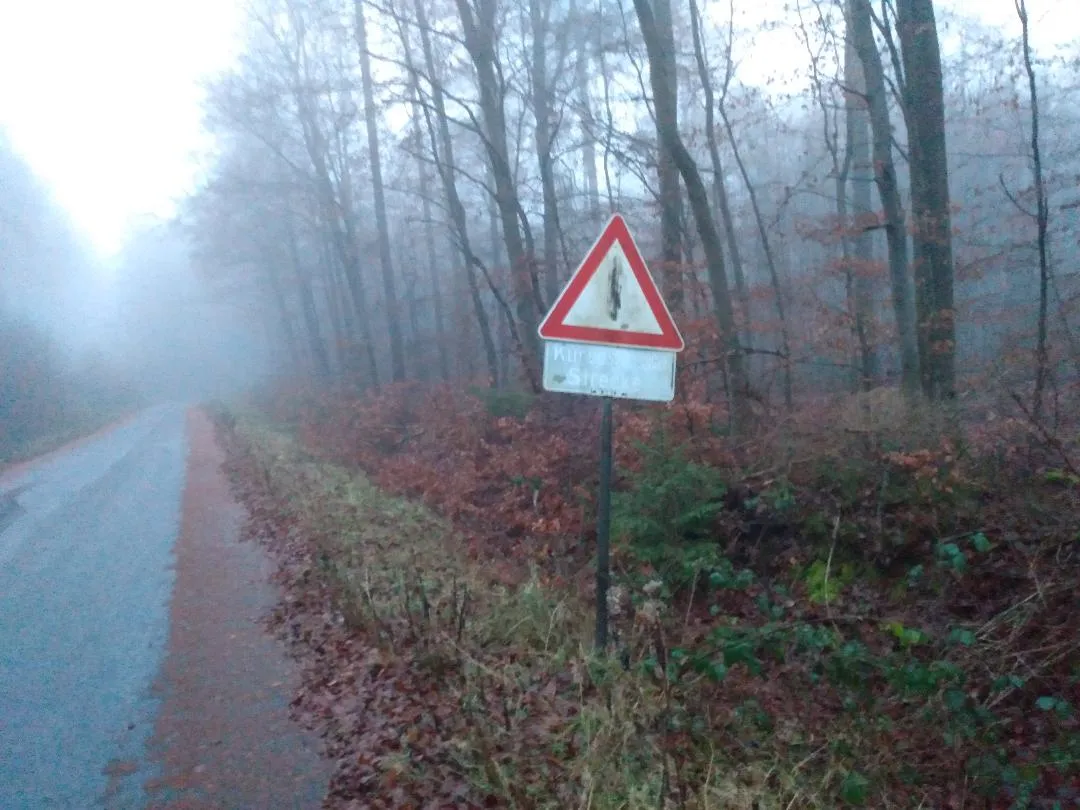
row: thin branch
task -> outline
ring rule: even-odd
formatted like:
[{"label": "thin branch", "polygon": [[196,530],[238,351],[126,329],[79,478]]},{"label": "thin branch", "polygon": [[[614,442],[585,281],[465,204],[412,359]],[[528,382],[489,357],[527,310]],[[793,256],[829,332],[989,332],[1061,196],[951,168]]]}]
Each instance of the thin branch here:
[{"label": "thin branch", "polygon": [[1035,219],[1037,215],[1024,207],[1017,197],[1011,192],[1006,183],[1003,172],[999,174],[999,182],[1002,189],[1008,199],[1021,213],[1030,218]]}]

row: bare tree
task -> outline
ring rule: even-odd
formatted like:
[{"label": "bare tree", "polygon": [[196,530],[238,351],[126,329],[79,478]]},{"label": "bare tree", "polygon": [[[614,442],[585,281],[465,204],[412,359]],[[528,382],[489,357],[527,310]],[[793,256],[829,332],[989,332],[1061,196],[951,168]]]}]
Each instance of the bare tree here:
[{"label": "bare tree", "polygon": [[[831,173],[835,186],[835,208],[840,237],[840,258],[844,275],[848,315],[856,349],[856,372],[852,381],[854,389],[871,386],[876,375],[876,351],[871,342],[873,325],[870,286],[867,270],[873,258],[872,238],[868,223],[873,217],[869,199],[873,180],[870,156],[870,126],[866,115],[865,90],[861,67],[850,36],[846,35],[838,48],[829,17],[820,0],[815,0],[818,26],[827,36],[826,47],[831,44],[837,68],[844,72],[841,86],[843,105],[837,105],[819,66],[825,56],[814,48],[809,28],[803,15],[801,3],[797,6],[801,36],[808,51],[812,88],[822,119],[823,141],[831,163]],[[844,120],[842,146],[839,120],[841,113]],[[849,200],[849,185],[853,186],[853,205]]]},{"label": "bare tree", "polygon": [[[726,99],[729,85],[734,72],[734,62],[732,54],[732,33],[729,37],[726,69],[723,90],[718,101],[718,107],[735,161],[746,188],[774,293],[774,302],[780,326],[780,352],[784,373],[784,398],[786,407],[790,410],[793,406],[793,377],[790,335],[785,311],[784,291],[780,282],[778,268],[768,230],[755,187],[739,148],[726,106]],[[732,27],[734,7],[732,3]]]},{"label": "bare tree", "polygon": [[900,352],[902,385],[906,393],[913,395],[920,390],[919,348],[913,295],[909,276],[906,220],[901,200],[893,154],[893,132],[889,114],[887,90],[880,52],[874,37],[873,13],[869,0],[848,0],[848,23],[851,40],[862,64],[873,137],[873,159],[875,178],[885,215],[885,228],[888,245],[890,277]]},{"label": "bare tree", "polygon": [[576,30],[575,47],[575,87],[581,128],[583,173],[585,181],[587,209],[593,223],[599,220],[600,205],[595,132],[596,124],[592,109],[592,99],[590,89],[590,47],[591,33],[590,16],[579,12],[576,0],[570,0],[570,19]]},{"label": "bare tree", "polygon": [[[414,7],[428,79],[431,86],[431,96],[435,117],[433,123],[430,109],[424,105],[424,113],[430,140],[431,152],[441,179],[458,245],[462,255],[471,300],[480,330],[487,363],[490,383],[493,387],[499,384],[498,358],[490,323],[483,305],[476,273],[479,262],[472,248],[464,206],[457,189],[453,145],[445,103],[443,86],[436,72],[430,29],[423,0],[414,0]],[[402,28],[401,38],[406,51],[406,59],[411,68],[412,61],[408,48],[408,38]]]},{"label": "bare tree", "polygon": [[742,258],[734,226],[716,132],[715,112],[716,100],[711,73],[708,64],[702,39],[700,16],[696,0],[689,0],[690,18],[696,65],[704,94],[706,137],[713,175],[713,190],[714,202],[720,212],[737,293],[739,297],[744,320],[750,317],[750,305]]},{"label": "bare tree", "polygon": [[[542,189],[544,234],[544,289],[547,300],[552,303],[559,292],[558,257],[560,230],[553,153],[554,128],[552,119],[553,109],[548,63],[548,38],[552,28],[551,15],[554,4],[540,0],[529,0],[529,15],[532,41],[531,88],[532,106],[535,120],[534,135]],[[568,51],[564,44],[558,51],[552,75],[558,77],[563,71]]]},{"label": "bare tree", "polygon": [[933,400],[949,400],[955,395],[955,324],[951,220],[942,69],[933,0],[896,0],[897,26],[904,70],[903,90],[908,136],[914,230],[914,264],[923,393]]},{"label": "bare tree", "polygon": [[[678,166],[669,146],[659,133],[660,123],[657,122],[659,147],[657,167],[659,188],[662,257],[665,267],[665,285],[668,302],[674,311],[679,312],[684,309],[684,298],[682,240],[682,225],[684,218]],[[654,100],[658,94],[670,97],[674,108],[678,110],[678,74],[676,66],[671,0],[651,0],[656,24],[658,58],[665,61],[665,69],[661,71],[650,70],[650,81]]]},{"label": "bare tree", "polygon": [[503,84],[500,80],[494,37],[497,29],[497,0],[475,0],[475,9],[471,0],[455,0],[464,33],[465,45],[476,72],[481,106],[485,124],[483,134],[485,146],[494,176],[504,242],[507,248],[515,293],[517,315],[522,327],[522,362],[533,387],[539,391],[539,337],[537,331],[539,319],[538,291],[535,287],[534,256],[526,248],[519,220],[524,218],[514,179],[508,148]]},{"label": "bare tree", "polygon": [[423,115],[419,100],[418,75],[414,72],[410,75],[409,93],[412,104],[412,138],[416,149],[417,187],[421,200],[425,249],[431,293],[440,374],[443,380],[449,380],[451,376],[449,358],[449,348],[445,325],[443,290],[440,282],[433,214],[429,161],[422,156],[424,137],[421,123]]},{"label": "bare tree", "polygon": [[1030,101],[1030,118],[1032,166],[1036,199],[1036,210],[1035,215],[1039,261],[1039,300],[1036,354],[1036,377],[1033,397],[1032,416],[1036,422],[1041,421],[1043,409],[1043,397],[1049,374],[1048,329],[1048,312],[1050,277],[1050,269],[1048,253],[1049,210],[1043,169],[1040,136],[1040,120],[1037,83],[1030,42],[1029,18],[1025,0],[1015,0],[1015,6],[1022,28],[1022,47],[1024,66],[1028,81]]},{"label": "bare tree", "polygon": [[311,276],[302,259],[292,212],[287,210],[284,214],[284,223],[290,261],[293,268],[296,287],[300,297],[302,318],[317,372],[325,378],[330,376],[331,371],[328,353],[324,342],[311,282]]},{"label": "bare tree", "polygon": [[[871,388],[880,372],[876,345],[872,287],[873,283],[870,271],[874,261],[873,233],[871,227],[875,217],[871,201],[871,188],[874,181],[874,165],[871,158],[871,129],[866,100],[867,96],[864,74],[852,37],[848,31],[844,39],[845,174],[845,188],[838,188],[838,207],[843,200],[843,210],[838,209],[844,229],[844,244],[851,279],[855,329],[860,352],[862,387]],[[848,210],[846,184],[851,187],[851,206]],[[854,219],[848,227],[848,214]]]},{"label": "bare tree", "polygon": [[299,187],[305,188],[316,211],[314,215],[335,254],[336,294],[341,300],[342,323],[347,325],[346,366],[356,372],[355,355],[359,350],[366,358],[366,381],[377,385],[379,373],[360,258],[351,171],[351,141],[348,131],[356,111],[348,92],[341,92],[341,76],[318,62],[316,36],[306,16],[312,10],[296,0],[283,0],[279,3],[268,1],[250,8],[250,19],[257,42],[259,62],[248,60],[241,69],[217,82],[210,97],[210,122],[217,128],[251,138],[276,158]]},{"label": "bare tree", "polygon": [[744,427],[749,417],[746,398],[748,385],[743,355],[735,324],[722,245],[708,200],[708,194],[695,161],[684,144],[678,126],[677,98],[669,91],[674,79],[667,72],[673,69],[670,51],[665,51],[665,40],[658,29],[649,0],[633,0],[647,49],[654,92],[654,105],[658,134],[669,152],[685,184],[706,259],[713,296],[714,309],[725,354],[733,419],[736,428]]},{"label": "bare tree", "polygon": [[387,217],[379,145],[379,135],[365,17],[363,9],[363,0],[354,0],[355,31],[360,61],[365,119],[367,131],[373,198],[377,231],[391,355],[392,376],[395,381],[405,380],[405,367],[391,247]]}]

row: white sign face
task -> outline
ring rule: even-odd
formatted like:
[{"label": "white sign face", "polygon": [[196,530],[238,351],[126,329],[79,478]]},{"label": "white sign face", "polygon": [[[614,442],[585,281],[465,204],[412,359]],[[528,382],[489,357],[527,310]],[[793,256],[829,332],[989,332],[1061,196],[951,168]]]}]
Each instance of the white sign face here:
[{"label": "white sign face", "polygon": [[664,402],[674,399],[676,363],[676,352],[670,351],[547,340],[545,344],[543,387],[549,391],[585,395]]},{"label": "white sign face", "polygon": [[616,240],[604,256],[563,319],[565,325],[570,326],[627,331],[645,334],[661,335],[663,331],[646,298],[644,292],[634,275],[622,246]]}]

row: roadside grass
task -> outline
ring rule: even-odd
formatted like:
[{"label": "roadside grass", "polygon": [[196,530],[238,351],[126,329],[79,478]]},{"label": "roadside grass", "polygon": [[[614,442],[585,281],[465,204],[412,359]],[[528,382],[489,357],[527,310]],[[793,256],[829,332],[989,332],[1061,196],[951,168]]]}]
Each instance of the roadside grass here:
[{"label": "roadside grass", "polygon": [[[731,730],[754,721],[740,716],[722,730],[692,681],[675,683],[662,668],[595,654],[591,649],[592,603],[581,591],[552,585],[535,569],[519,580],[509,565],[471,560],[451,526],[420,504],[382,493],[363,474],[310,458],[289,436],[256,419],[241,416],[233,434],[265,496],[273,500],[274,519],[305,544],[311,555],[311,572],[329,587],[340,621],[372,647],[404,664],[418,681],[438,687],[396,697],[403,702],[419,702],[417,720],[396,736],[409,742],[395,752],[374,752],[383,788],[409,786],[420,793],[437,789],[423,784],[442,777],[429,764],[438,761],[467,780],[470,800],[477,806],[651,810],[665,806],[767,810],[791,807],[826,808],[834,805],[815,794],[828,777],[811,757],[794,758],[782,750],[733,744]],[[660,626],[639,621],[624,627],[624,648],[647,647]]]},{"label": "roadside grass", "polygon": [[[349,660],[330,660],[320,688],[338,702],[344,680],[357,692],[372,692],[396,731],[374,738],[366,725],[348,731],[337,795],[443,796],[433,784],[461,780],[469,806],[619,808],[1000,808],[1069,807],[1080,801],[1080,649],[1075,620],[1077,483],[1050,462],[1033,472],[1018,462],[1016,438],[1001,433],[954,439],[938,414],[902,414],[840,432],[792,423],[774,447],[765,436],[742,465],[709,437],[692,410],[662,418],[632,414],[622,419],[624,472],[614,503],[613,648],[601,656],[591,650],[593,610],[586,541],[553,556],[544,535],[474,537],[517,509],[541,532],[573,513],[553,499],[554,521],[542,516],[546,494],[565,489],[557,474],[579,468],[571,455],[530,454],[527,438],[545,435],[545,425],[522,418],[449,408],[398,392],[356,420],[357,408],[342,410],[327,423],[296,421],[299,440],[250,413],[230,432],[249,504],[269,532],[309,559],[291,579],[301,589],[316,580],[331,596],[337,623],[366,650],[378,650],[378,678],[345,678]],[[366,464],[399,492],[421,491],[455,519],[453,525],[417,502],[390,495],[358,471]],[[499,463],[464,467],[456,480],[444,459],[487,453],[489,444],[516,449]],[[497,519],[481,520],[502,476]]]}]

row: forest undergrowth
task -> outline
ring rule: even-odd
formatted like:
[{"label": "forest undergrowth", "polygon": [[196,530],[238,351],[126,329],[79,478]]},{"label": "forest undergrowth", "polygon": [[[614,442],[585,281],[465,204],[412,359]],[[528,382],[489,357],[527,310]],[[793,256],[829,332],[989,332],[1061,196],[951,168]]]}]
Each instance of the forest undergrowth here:
[{"label": "forest undergrowth", "polygon": [[271,621],[303,665],[304,679],[293,706],[303,720],[321,731],[336,765],[328,807],[691,808],[1080,808],[1080,599],[1080,439],[1075,426],[1045,430],[1007,411],[951,413],[905,404],[887,389],[803,409],[744,439],[727,435],[723,410],[691,395],[665,407],[617,405],[611,647],[603,656],[592,651],[594,522],[599,414],[595,401],[413,383],[388,386],[364,396],[284,384],[242,407],[217,414],[235,488],[251,513],[246,533],[275,551],[286,595]]}]

